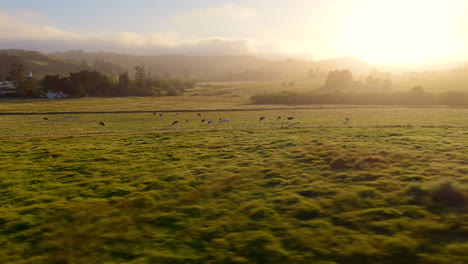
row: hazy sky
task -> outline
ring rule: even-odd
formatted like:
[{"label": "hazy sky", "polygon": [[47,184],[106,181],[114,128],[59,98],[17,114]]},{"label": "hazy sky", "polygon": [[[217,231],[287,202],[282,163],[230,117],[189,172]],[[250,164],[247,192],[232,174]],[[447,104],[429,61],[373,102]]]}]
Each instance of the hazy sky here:
[{"label": "hazy sky", "polygon": [[242,0],[236,1],[214,0],[82,0],[78,1],[56,0],[0,0],[0,49],[12,48],[31,49],[47,52],[80,49],[88,51],[107,51],[136,54],[191,54],[195,55],[240,54],[291,56],[318,59],[352,56],[376,62],[387,63],[401,62],[406,63],[441,60],[468,60],[468,13],[468,1],[464,0],[274,0]]}]

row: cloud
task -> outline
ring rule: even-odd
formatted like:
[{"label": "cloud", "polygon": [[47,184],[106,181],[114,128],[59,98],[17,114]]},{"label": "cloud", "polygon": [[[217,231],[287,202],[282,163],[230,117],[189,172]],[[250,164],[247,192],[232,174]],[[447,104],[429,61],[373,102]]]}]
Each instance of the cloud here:
[{"label": "cloud", "polygon": [[[140,34],[133,32],[120,32],[103,35],[88,35],[67,31],[41,22],[47,21],[46,17],[35,13],[22,12],[23,16],[18,16],[18,12],[8,13],[0,9],[0,49],[18,49],[35,50],[46,52],[66,51],[70,50],[101,51],[132,54],[137,55],[167,55],[171,54],[190,55],[271,55],[285,52],[281,47],[286,47],[288,43],[277,39],[268,39],[260,40],[249,38],[233,38],[214,36],[194,38],[183,38],[173,32],[158,32],[151,34]],[[239,8],[231,3],[222,7],[205,9],[191,12],[183,18],[202,16],[214,17],[224,10],[230,10],[229,15],[233,18],[245,18],[255,15],[251,10]]]},{"label": "cloud", "polygon": [[209,38],[183,40],[178,38],[175,34],[167,33],[158,33],[150,35],[143,35],[130,32],[122,32],[113,35],[90,38],[79,48],[84,50],[95,51],[100,50],[104,51],[119,52],[138,55],[167,55],[171,54],[192,55],[232,55],[251,54],[253,50],[252,45],[253,41],[248,39],[231,39],[215,37]]},{"label": "cloud", "polygon": [[168,20],[177,24],[183,24],[195,22],[206,21],[217,21],[218,23],[222,20],[232,20],[230,21],[244,20],[254,18],[257,16],[257,12],[253,9],[239,6],[235,4],[230,3],[217,7],[212,7],[200,9],[193,9],[188,12],[174,16]]},{"label": "cloud", "polygon": [[[48,19],[46,15],[40,12],[33,10],[15,10],[11,12],[13,16],[32,23],[43,22],[47,21]],[[1,8],[0,11],[1,13]]]},{"label": "cloud", "polygon": [[194,55],[238,55],[253,54],[253,49],[254,41],[249,39],[235,39],[217,38],[213,37],[213,38],[202,39],[198,39],[181,42],[178,46],[173,49],[179,53],[183,52]]},{"label": "cloud", "polygon": [[[32,20],[41,20],[45,18],[38,13],[32,12],[14,12],[18,15],[11,15],[4,11],[0,10],[0,40],[28,40],[39,41],[48,40],[71,41],[79,41],[83,38],[78,34],[66,31],[47,25],[40,25],[30,22]],[[28,18],[24,18],[25,15]],[[19,16],[18,14],[23,14]]]},{"label": "cloud", "polygon": [[[161,32],[147,35],[139,34],[132,32],[121,32],[104,35],[85,35],[67,31],[46,24],[34,23],[27,19],[23,19],[15,15],[10,14],[0,10],[0,49],[26,49],[37,50],[45,52],[64,51],[74,49],[81,49],[89,51],[100,51],[121,52],[144,55],[159,54],[213,55],[229,54],[231,55],[248,54],[252,52],[253,41],[248,39],[233,39],[216,37],[193,39],[181,39],[174,33],[167,33]],[[39,14],[34,14],[29,17],[37,17],[42,19]]]}]

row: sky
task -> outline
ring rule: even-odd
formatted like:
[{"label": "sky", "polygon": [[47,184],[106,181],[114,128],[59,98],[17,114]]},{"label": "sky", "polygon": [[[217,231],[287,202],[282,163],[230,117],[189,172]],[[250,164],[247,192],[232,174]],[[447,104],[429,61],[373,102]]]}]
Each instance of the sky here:
[{"label": "sky", "polygon": [[83,0],[78,1],[58,0],[0,0],[0,49],[25,49],[49,52],[73,50],[100,51],[142,55],[176,54],[193,55],[252,55],[283,58],[288,57],[318,60],[349,56],[373,62],[388,64],[398,63],[407,64],[468,60],[468,1],[464,0],[250,0],[227,1],[223,0]]}]

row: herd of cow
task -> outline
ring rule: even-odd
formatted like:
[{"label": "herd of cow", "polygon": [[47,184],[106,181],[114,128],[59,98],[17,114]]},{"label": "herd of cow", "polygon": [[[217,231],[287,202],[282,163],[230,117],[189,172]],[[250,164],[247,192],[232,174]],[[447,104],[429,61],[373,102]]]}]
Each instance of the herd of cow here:
[{"label": "herd of cow", "polygon": [[[212,120],[207,120],[203,118],[201,121],[201,123],[205,123],[208,125],[212,124],[215,122]],[[227,123],[229,122],[229,118],[219,118],[219,122],[222,123]],[[180,121],[177,120],[173,121],[172,126],[179,124],[179,122]],[[264,117],[263,115],[261,118],[260,116],[259,122],[260,122],[266,119],[265,115]],[[287,120],[294,120],[294,117],[287,117]],[[277,120],[281,120],[283,116],[279,116],[278,115]],[[164,117],[164,115],[160,113],[158,114],[160,117]],[[201,117],[203,116],[199,113],[197,113],[197,116]],[[186,124],[187,123],[190,121],[186,120]],[[156,113],[152,113],[155,115],[156,115]],[[177,112],[176,115],[178,114]]]},{"label": "herd of cow", "polygon": [[[212,124],[215,122],[212,120],[208,120],[204,118],[201,121],[201,123],[205,123],[208,125]],[[222,123],[227,123],[229,122],[229,118],[219,118],[219,122]],[[175,120],[172,122],[172,126],[176,125],[180,123],[179,120]],[[164,114],[160,113],[158,114],[155,112],[153,112],[153,115],[157,115],[160,117],[164,117]],[[268,117],[263,116],[262,115],[259,119],[259,122],[263,121]],[[345,117],[345,121],[344,124],[348,124],[350,120],[350,118],[349,117]],[[290,121],[294,120],[295,117],[290,116],[288,117],[285,118]],[[105,123],[101,121],[102,122],[98,122],[98,125],[103,126],[105,126]],[[276,120],[280,120],[284,118],[282,116],[278,116],[276,119]],[[203,116],[199,113],[195,114],[199,117],[201,117]],[[42,118],[45,120],[50,120],[46,117]],[[186,123],[188,123],[190,121],[186,119]],[[178,115],[178,113],[174,113],[177,115]]]}]

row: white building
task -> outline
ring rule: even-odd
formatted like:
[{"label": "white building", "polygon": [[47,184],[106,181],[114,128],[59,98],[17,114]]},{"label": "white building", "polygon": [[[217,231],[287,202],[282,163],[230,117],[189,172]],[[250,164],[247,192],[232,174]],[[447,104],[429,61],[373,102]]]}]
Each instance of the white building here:
[{"label": "white building", "polygon": [[0,95],[11,94],[13,94],[17,92],[16,87],[12,81],[3,81],[5,82],[0,82]]},{"label": "white building", "polygon": [[58,93],[54,93],[49,91],[46,95],[46,97],[50,99],[61,98],[66,98],[70,96],[60,91]]}]

